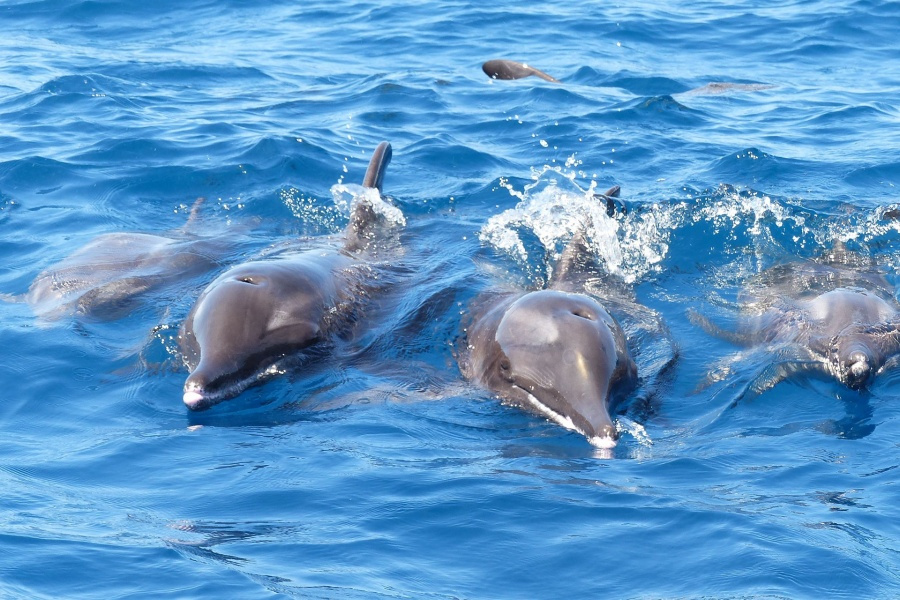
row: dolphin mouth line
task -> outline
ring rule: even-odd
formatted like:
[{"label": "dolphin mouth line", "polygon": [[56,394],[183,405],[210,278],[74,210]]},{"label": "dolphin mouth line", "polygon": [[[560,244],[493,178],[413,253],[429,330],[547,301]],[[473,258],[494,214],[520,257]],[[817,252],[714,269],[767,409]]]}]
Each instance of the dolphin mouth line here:
[{"label": "dolphin mouth line", "polygon": [[575,425],[571,418],[560,414],[543,403],[530,392],[516,383],[511,384],[522,391],[532,406],[552,421],[568,429],[576,432],[585,437],[590,444],[600,449],[611,449],[617,447],[617,440],[610,437],[593,436],[589,436],[580,428]]},{"label": "dolphin mouth line", "polygon": [[183,394],[183,402],[191,411],[200,411],[205,410],[227,399],[235,397],[252,386],[260,384],[277,375],[283,374],[287,371],[282,367],[283,359],[272,364],[264,370],[250,376],[235,380],[213,391],[209,391],[191,386],[190,388],[186,385]]}]

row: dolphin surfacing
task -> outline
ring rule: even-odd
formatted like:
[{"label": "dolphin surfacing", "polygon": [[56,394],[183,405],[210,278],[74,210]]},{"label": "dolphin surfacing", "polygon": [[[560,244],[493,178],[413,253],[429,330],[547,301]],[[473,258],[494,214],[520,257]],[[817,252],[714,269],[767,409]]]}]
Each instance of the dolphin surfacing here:
[{"label": "dolphin surfacing", "polygon": [[[379,218],[368,197],[362,196],[357,199],[342,245],[307,251],[285,258],[248,262],[229,269],[210,284],[200,295],[180,329],[179,342],[190,373],[184,385],[183,401],[190,410],[201,410],[232,397],[280,372],[284,362],[303,352],[321,348],[354,321],[371,274],[365,252],[375,233]],[[364,186],[380,192],[392,152],[390,144],[382,142],[375,150],[364,179]]]},{"label": "dolphin surfacing", "polygon": [[691,320],[708,332],[736,344],[753,347],[790,358],[776,362],[753,384],[752,393],[761,393],[798,373],[811,373],[829,377],[853,390],[864,390],[872,384],[877,374],[888,368],[900,358],[900,307],[895,298],[893,289],[871,261],[847,250],[843,243],[837,241],[832,250],[815,260],[798,261],[773,267],[761,273],[748,287],[741,297],[743,309],[735,332],[720,328],[704,316],[694,312],[689,313]]},{"label": "dolphin surfacing", "polygon": [[589,253],[581,231],[567,246],[555,268],[548,289],[516,293],[490,294],[476,301],[465,330],[465,345],[459,356],[460,369],[466,378],[483,386],[512,404],[537,412],[566,427],[582,434],[594,445],[603,448],[615,447],[618,434],[610,414],[610,405],[614,396],[631,388],[636,381],[637,369],[628,348],[625,334],[619,323],[597,299],[584,292]]},{"label": "dolphin surfacing", "polygon": [[485,62],[482,66],[482,69],[487,76],[493,79],[508,80],[512,80],[519,79],[531,76],[535,76],[546,81],[553,83],[559,83],[559,80],[540,70],[523,63],[504,59],[494,59]]},{"label": "dolphin surfacing", "polygon": [[136,307],[147,293],[164,287],[191,276],[208,272],[218,266],[218,257],[222,251],[222,244],[208,238],[190,235],[186,232],[198,218],[199,209],[204,199],[200,198],[195,202],[184,230],[176,232],[171,237],[142,233],[124,232],[108,233],[99,236],[66,258],[38,274],[25,294],[7,298],[13,301],[27,302],[39,318],[50,321],[69,315],[94,320],[112,320],[126,315]]}]

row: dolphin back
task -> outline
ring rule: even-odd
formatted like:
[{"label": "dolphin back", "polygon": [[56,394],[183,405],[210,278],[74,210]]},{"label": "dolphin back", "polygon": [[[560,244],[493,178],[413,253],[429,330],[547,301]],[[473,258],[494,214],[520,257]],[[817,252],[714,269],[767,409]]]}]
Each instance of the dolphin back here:
[{"label": "dolphin back", "polygon": [[[602,271],[587,243],[585,227],[583,224],[564,249],[554,268],[548,287],[552,289],[566,289],[573,286],[580,288],[582,278],[587,274],[599,275]],[[602,194],[595,194],[594,199],[606,203],[607,213],[612,217],[617,210],[624,213],[624,204],[622,209],[618,209],[616,203],[620,194],[620,186],[614,186]]]}]

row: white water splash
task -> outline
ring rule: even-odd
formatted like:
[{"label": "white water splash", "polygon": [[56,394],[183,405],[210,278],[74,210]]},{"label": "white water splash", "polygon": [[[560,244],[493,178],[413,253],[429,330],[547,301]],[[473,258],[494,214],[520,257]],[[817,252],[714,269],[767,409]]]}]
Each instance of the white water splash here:
[{"label": "white water splash", "polygon": [[342,229],[340,222],[341,216],[337,209],[331,205],[322,205],[317,199],[294,188],[281,189],[280,194],[282,201],[295,217],[306,223],[310,223],[324,227],[332,233],[336,233]]},{"label": "white water splash", "polygon": [[692,213],[691,217],[694,222],[707,221],[713,223],[719,230],[726,229],[735,230],[745,225],[751,235],[761,234],[764,223],[773,222],[776,227],[782,227],[786,221],[791,220],[800,229],[805,229],[805,217],[801,214],[792,213],[789,208],[773,200],[768,196],[742,196],[736,191],[732,190],[724,193],[718,198],[710,201]]},{"label": "white water splash", "polygon": [[673,226],[670,212],[652,210],[620,219],[608,216],[605,202],[594,197],[597,183],[593,180],[587,190],[575,183],[576,173],[564,171],[562,167],[544,166],[542,170],[532,169],[533,182],[519,192],[506,180],[501,180],[499,185],[521,201],[514,207],[490,218],[478,234],[482,242],[512,255],[521,262],[529,262],[529,255],[521,235],[526,229],[536,237],[553,260],[558,258],[561,247],[579,231],[584,229],[591,247],[610,273],[621,276],[626,282],[632,282],[658,267],[668,251],[668,238]]},{"label": "white water splash", "polygon": [[618,416],[616,420],[616,428],[619,433],[628,433],[642,446],[648,447],[652,446],[653,442],[646,430],[642,425],[624,416]]},{"label": "white water splash", "polygon": [[401,210],[389,202],[383,199],[377,189],[364,187],[360,185],[339,183],[332,186],[330,190],[335,204],[339,211],[345,215],[349,215],[357,202],[364,200],[370,202],[376,214],[382,216],[387,224],[398,226],[406,226],[406,220]]}]

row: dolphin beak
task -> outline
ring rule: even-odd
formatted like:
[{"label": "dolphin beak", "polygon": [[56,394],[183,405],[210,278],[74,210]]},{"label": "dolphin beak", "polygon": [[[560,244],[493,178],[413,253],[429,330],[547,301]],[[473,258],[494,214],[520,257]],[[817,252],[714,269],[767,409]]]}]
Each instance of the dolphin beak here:
[{"label": "dolphin beak", "polygon": [[191,390],[184,392],[183,399],[184,404],[191,410],[201,410],[207,404],[206,397],[197,391]]},{"label": "dolphin beak", "polygon": [[616,446],[619,437],[619,433],[614,425],[609,423],[596,428],[595,429],[595,435],[588,437],[591,444],[600,448],[612,448]]},{"label": "dolphin beak", "polygon": [[194,411],[204,410],[214,404],[211,396],[206,389],[207,383],[207,379],[199,367],[190,374],[185,383],[184,388],[183,401],[187,408]]},{"label": "dolphin beak", "polygon": [[596,411],[592,419],[585,419],[586,423],[584,426],[588,430],[584,432],[588,440],[593,446],[603,449],[610,449],[616,447],[619,437],[619,433],[610,416],[606,410],[601,411]]},{"label": "dolphin beak", "polygon": [[862,352],[854,352],[849,356],[850,365],[846,373],[847,384],[851,389],[858,390],[867,386],[873,375],[873,369],[868,356]]},{"label": "dolphin beak", "polygon": [[[618,431],[613,423],[606,406],[607,400],[605,396],[586,399],[591,395],[584,395],[570,396],[565,403],[569,408],[562,409],[557,402],[550,403],[542,401],[534,394],[522,387],[516,386],[523,393],[533,407],[564,427],[577,431],[586,437],[591,444],[599,448],[606,449],[616,447],[619,436]],[[570,402],[574,398],[581,398],[580,402]]]}]

